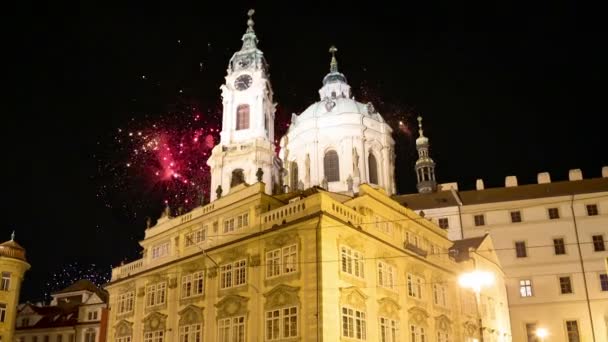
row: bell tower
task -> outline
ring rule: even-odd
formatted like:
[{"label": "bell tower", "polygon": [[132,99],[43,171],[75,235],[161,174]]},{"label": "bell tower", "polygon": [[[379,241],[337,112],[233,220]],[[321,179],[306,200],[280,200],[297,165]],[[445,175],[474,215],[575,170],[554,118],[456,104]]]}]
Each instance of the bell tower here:
[{"label": "bell tower", "polygon": [[274,147],[274,122],[276,105],[273,101],[273,93],[269,78],[268,66],[263,53],[257,46],[258,40],[253,28],[254,22],[252,18],[255,10],[249,10],[248,14],[247,29],[242,38],[243,43],[241,49],[234,53],[229,62],[225,83],[221,86],[223,105],[222,129],[219,144],[215,146],[207,163],[211,169],[211,201],[229,193],[231,188],[242,183],[252,184],[260,180],[265,183],[266,193],[271,194],[279,188],[279,169]]}]

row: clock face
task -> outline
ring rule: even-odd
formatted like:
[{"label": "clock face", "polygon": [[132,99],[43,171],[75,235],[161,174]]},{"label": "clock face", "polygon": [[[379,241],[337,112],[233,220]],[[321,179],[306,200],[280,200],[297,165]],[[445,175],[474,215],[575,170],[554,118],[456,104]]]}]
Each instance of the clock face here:
[{"label": "clock face", "polygon": [[250,87],[252,83],[252,77],[249,75],[246,74],[239,76],[235,81],[234,85],[237,90],[244,90]]}]

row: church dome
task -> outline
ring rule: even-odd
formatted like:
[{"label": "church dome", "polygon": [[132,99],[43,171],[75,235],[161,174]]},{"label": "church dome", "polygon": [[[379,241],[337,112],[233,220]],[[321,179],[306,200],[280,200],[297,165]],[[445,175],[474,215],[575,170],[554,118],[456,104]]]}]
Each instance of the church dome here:
[{"label": "church dome", "polygon": [[338,97],[340,98],[327,99],[323,101],[319,101],[311,105],[298,116],[298,121],[315,117],[319,117],[327,115],[337,115],[347,113],[370,115],[367,105],[348,98]]},{"label": "church dome", "polygon": [[11,240],[5,242],[0,244],[0,256],[5,257],[17,259],[25,261],[25,249],[16,242],[14,240],[14,235],[13,233]]}]

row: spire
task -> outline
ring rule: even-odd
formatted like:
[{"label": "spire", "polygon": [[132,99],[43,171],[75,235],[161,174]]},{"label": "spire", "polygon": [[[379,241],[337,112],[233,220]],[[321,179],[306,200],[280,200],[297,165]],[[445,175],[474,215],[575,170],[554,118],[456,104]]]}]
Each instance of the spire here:
[{"label": "spire", "polygon": [[416,140],[416,146],[419,156],[418,160],[416,162],[415,167],[417,178],[417,188],[420,193],[428,193],[436,191],[436,182],[434,170],[436,165],[429,155],[429,139],[424,134],[422,126],[422,117],[418,116],[419,137]]},{"label": "spire", "polygon": [[11,236],[11,241],[14,241],[15,239],[15,232],[13,229]]},{"label": "spire", "polygon": [[333,44],[328,51],[332,54],[332,57],[330,65],[330,72],[333,73],[337,73],[338,71],[338,65],[337,60],[334,53],[338,51],[336,47]]},{"label": "spire", "polygon": [[252,17],[256,11],[254,9],[250,9],[247,14],[249,18],[248,17],[247,24],[248,28],[242,38],[243,44],[241,51],[246,50],[253,49],[257,48],[257,44],[258,40],[253,28],[254,24]]}]

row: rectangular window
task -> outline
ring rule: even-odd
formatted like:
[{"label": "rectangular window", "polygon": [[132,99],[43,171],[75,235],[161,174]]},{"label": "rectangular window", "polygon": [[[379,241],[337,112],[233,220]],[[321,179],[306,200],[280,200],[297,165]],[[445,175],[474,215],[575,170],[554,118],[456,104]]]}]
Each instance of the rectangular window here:
[{"label": "rectangular window", "polygon": [[2,272],[0,282],[0,291],[8,291],[10,288],[10,282],[11,274],[8,272]]},{"label": "rectangular window", "polygon": [[179,328],[179,342],[202,342],[202,324],[193,324],[189,325],[181,325]]},{"label": "rectangular window", "polygon": [[438,221],[438,226],[443,229],[448,229],[449,227],[449,223],[448,218],[439,218]]},{"label": "rectangular window", "polygon": [[462,309],[463,313],[468,314],[476,314],[477,312],[477,308],[475,294],[472,292],[468,291],[462,293]]},{"label": "rectangular window", "polygon": [[147,332],[144,333],[144,342],[164,342],[164,331],[158,330],[157,331],[153,331]]},{"label": "rectangular window", "polygon": [[297,271],[298,256],[297,255],[297,244],[292,245],[272,250],[266,253],[266,274],[267,278],[275,277],[281,275],[293,273]]},{"label": "rectangular window", "polygon": [[[45,335],[44,337],[43,335],[43,342],[50,342],[50,337],[49,335]],[[85,342],[92,342],[88,339],[88,335],[85,335]],[[95,341],[91,341],[93,342]]]},{"label": "rectangular window", "polygon": [[342,336],[359,340],[366,340],[366,320],[365,313],[351,308],[346,307],[342,307]]},{"label": "rectangular window", "polygon": [[586,208],[588,216],[594,216],[598,215],[598,209],[596,204],[588,204],[590,205],[586,205]]},{"label": "rectangular window", "polygon": [[7,304],[4,303],[0,303],[0,322],[5,322],[6,316],[6,310]]},{"label": "rectangular window", "polygon": [[511,213],[510,211],[511,221],[513,223],[517,223],[522,222],[521,213],[520,211],[512,211]]},{"label": "rectangular window", "polygon": [[[96,332],[93,330],[87,330],[85,333],[85,337],[84,342],[96,342]],[[48,340],[47,340],[44,342],[48,342]]]},{"label": "rectangular window", "polygon": [[532,290],[531,280],[529,279],[524,279],[519,281],[520,291],[520,296],[523,297],[531,297],[533,293]]},{"label": "rectangular window", "polygon": [[407,273],[407,284],[408,296],[413,297],[418,299],[422,299],[422,290],[423,278],[420,277],[412,274]]},{"label": "rectangular window", "polygon": [[282,340],[286,338],[298,337],[298,318],[297,307],[290,307],[281,309],[266,311],[266,340],[272,341],[275,340]]},{"label": "rectangular window", "polygon": [[192,273],[182,276],[182,298],[188,298],[202,295],[204,292],[204,275],[205,277],[204,271],[200,271]]},{"label": "rectangular window", "polygon": [[348,247],[343,246],[341,249],[341,271],[353,275],[359,278],[364,278],[364,258],[362,253],[358,251],[352,249]]},{"label": "rectangular window", "polygon": [[568,342],[579,342],[580,340],[578,325],[577,321],[573,320],[574,321],[566,321],[566,328],[567,332]]},{"label": "rectangular window", "polygon": [[608,274],[604,273],[599,275],[601,291],[608,291]]},{"label": "rectangular window", "polygon": [[443,307],[447,307],[447,286],[444,284],[435,283],[434,285],[433,283],[433,301],[435,305],[438,305]]},{"label": "rectangular window", "polygon": [[385,288],[394,289],[394,279],[395,275],[394,271],[394,267],[390,265],[383,262],[378,262],[378,285]]},{"label": "rectangular window", "polygon": [[237,317],[233,317],[221,319],[218,322],[218,338],[219,342],[245,342],[245,331],[246,327],[245,322],[245,316],[239,316]]},{"label": "rectangular window", "polygon": [[399,342],[399,322],[395,320],[383,317],[380,317],[380,342]]},{"label": "rectangular window", "polygon": [[555,238],[554,240],[553,238],[555,256],[556,255],[562,255],[566,254],[566,252],[564,240],[563,238]]},{"label": "rectangular window", "polygon": [[116,342],[132,342],[131,336],[125,336],[121,337],[117,337],[115,341]]},{"label": "rectangular window", "polygon": [[63,342],[63,335],[59,334],[61,335],[57,335],[56,340],[56,342]]},{"label": "rectangular window", "polygon": [[163,257],[168,255],[169,253],[169,243],[168,241],[152,247],[152,259],[155,259]]},{"label": "rectangular window", "polygon": [[202,228],[186,234],[185,237],[185,246],[187,247],[198,244],[206,240],[207,232],[207,225]]},{"label": "rectangular window", "polygon": [[88,320],[90,321],[97,320],[98,315],[97,311],[91,311],[89,312],[88,313]]},{"label": "rectangular window", "polygon": [[566,277],[559,277],[560,288],[561,294],[569,294],[573,293],[571,281],[571,278],[568,276],[564,276]]},{"label": "rectangular window", "polygon": [[440,342],[450,342],[449,335],[447,331],[438,331],[437,334],[437,341]]},{"label": "rectangular window", "polygon": [[526,326],[526,328],[527,342],[537,342],[538,340],[536,333],[537,328],[535,323],[527,323]]},{"label": "rectangular window", "polygon": [[474,220],[475,226],[481,226],[485,225],[485,218],[483,214],[479,214],[481,215],[476,215],[474,216]]},{"label": "rectangular window", "polygon": [[549,208],[548,211],[548,215],[550,219],[559,219],[559,212],[558,208]]},{"label": "rectangular window", "polygon": [[414,325],[410,325],[410,341],[413,342],[427,342],[425,331],[426,330],[422,327]]},{"label": "rectangular window", "polygon": [[527,251],[525,241],[516,241],[515,244],[516,253],[516,257],[519,258],[527,257]]},{"label": "rectangular window", "polygon": [[69,342],[74,342],[75,340],[75,336],[74,334],[70,334],[68,340],[69,338]]},{"label": "rectangular window", "polygon": [[244,227],[248,226],[248,213],[244,213],[242,214],[237,216],[226,220],[224,222],[224,233],[227,233],[244,228]]},{"label": "rectangular window", "polygon": [[245,285],[247,280],[247,269],[246,260],[244,259],[233,263],[227,264],[220,266],[220,288],[223,289]]},{"label": "rectangular window", "polygon": [[159,283],[147,286],[146,291],[146,306],[149,307],[165,304],[166,300],[166,282],[161,282],[163,283]]},{"label": "rectangular window", "polygon": [[598,252],[606,250],[604,240],[604,236],[602,235],[595,235],[591,238],[593,239],[594,251]]},{"label": "rectangular window", "polygon": [[134,291],[129,292],[118,295],[117,311],[117,314],[122,314],[132,312],[134,308]]}]

